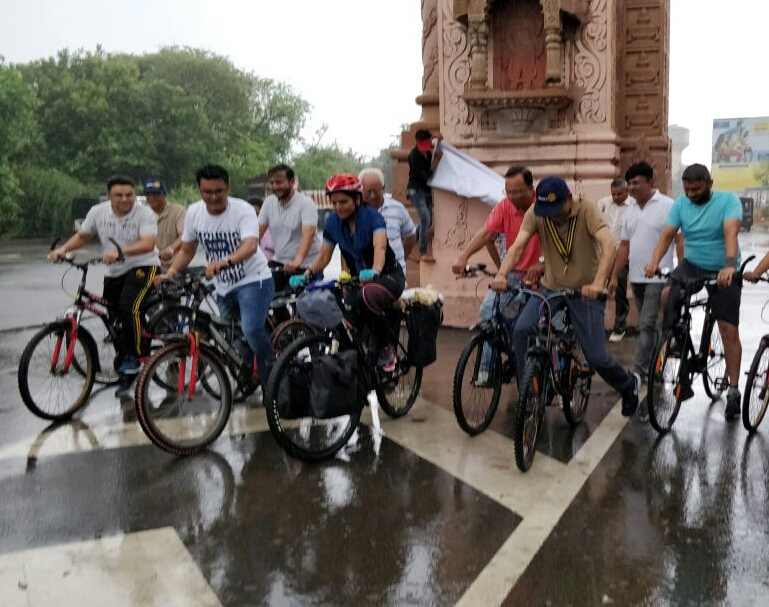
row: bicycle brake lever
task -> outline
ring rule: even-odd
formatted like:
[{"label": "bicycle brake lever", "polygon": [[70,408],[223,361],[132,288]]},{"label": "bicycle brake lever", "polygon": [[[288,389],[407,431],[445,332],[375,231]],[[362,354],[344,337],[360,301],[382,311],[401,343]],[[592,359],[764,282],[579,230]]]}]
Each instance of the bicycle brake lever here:
[{"label": "bicycle brake lever", "polygon": [[125,261],[125,257],[122,249],[118,243],[112,238],[107,239],[116,247],[116,250],[118,255],[116,261],[117,262],[121,262]]}]

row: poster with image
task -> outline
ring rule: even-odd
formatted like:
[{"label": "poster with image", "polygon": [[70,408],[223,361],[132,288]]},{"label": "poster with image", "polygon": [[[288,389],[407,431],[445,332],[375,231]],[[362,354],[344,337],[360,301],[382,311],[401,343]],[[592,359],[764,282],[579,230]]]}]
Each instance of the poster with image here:
[{"label": "poster with image", "polygon": [[740,192],[750,188],[758,188],[765,187],[769,184],[762,184],[758,174],[761,165],[769,161],[769,117],[753,117],[751,118],[738,118],[714,119],[713,124],[712,155],[712,174],[715,189]]}]

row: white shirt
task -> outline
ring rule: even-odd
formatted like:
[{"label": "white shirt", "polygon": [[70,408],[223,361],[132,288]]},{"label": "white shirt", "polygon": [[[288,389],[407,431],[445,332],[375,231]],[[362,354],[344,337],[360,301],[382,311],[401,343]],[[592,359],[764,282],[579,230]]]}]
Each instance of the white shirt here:
[{"label": "white shirt", "polygon": [[[221,215],[212,215],[207,211],[204,201],[200,200],[189,207],[185,218],[182,242],[198,242],[203,245],[207,262],[222,260],[235,252],[245,238],[258,238],[257,217],[252,205],[241,199],[228,197],[228,206]],[[219,271],[215,276],[216,293],[222,297],[235,288],[245,284],[271,278],[271,274],[265,255],[258,246],[256,253],[244,261]]]},{"label": "white shirt", "polygon": [[391,194],[385,194],[383,205],[378,209],[380,213],[385,219],[389,244],[395,254],[397,261],[401,266],[405,275],[407,271],[404,248],[402,240],[416,234],[416,228],[407,211],[402,203],[392,198]]},{"label": "white shirt", "polygon": [[600,199],[597,203],[597,205],[603,216],[605,221],[611,232],[615,245],[619,243],[621,239],[622,219],[630,203],[635,202],[633,198],[629,196],[622,204],[615,204],[611,196]]},{"label": "white shirt", "polygon": [[[621,240],[629,242],[629,279],[631,283],[648,283],[663,282],[666,280],[660,277],[648,278],[644,276],[644,267],[651,260],[655,246],[664,227],[670,210],[674,202],[672,198],[660,193],[656,188],[653,194],[642,209],[634,199],[623,215]],[[660,262],[660,267],[673,268],[673,243]]]},{"label": "white shirt", "polygon": [[[85,234],[92,235],[97,234],[101,243],[103,252],[114,250],[114,246],[108,239],[113,238],[123,248],[136,242],[143,237],[151,235],[157,236],[157,217],[151,208],[135,204],[128,214],[122,217],[116,216],[112,209],[111,202],[107,200],[92,207],[89,211],[79,230]],[[106,266],[105,274],[110,277],[119,276],[134,268],[146,266],[160,266],[160,261],[157,246],[151,251],[137,255],[126,255],[124,262],[111,264]]]}]

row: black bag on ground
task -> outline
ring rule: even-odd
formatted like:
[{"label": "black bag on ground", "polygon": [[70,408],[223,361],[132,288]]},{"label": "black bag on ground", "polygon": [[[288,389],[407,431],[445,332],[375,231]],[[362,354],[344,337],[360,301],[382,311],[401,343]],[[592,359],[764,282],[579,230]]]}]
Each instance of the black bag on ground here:
[{"label": "black bag on ground", "polygon": [[356,350],[346,350],[336,354],[313,357],[312,366],[312,376],[309,388],[310,400],[313,418],[325,419],[347,415],[358,409],[361,405],[360,400],[366,396],[359,394],[358,363],[358,355]]},{"label": "black bag on ground", "polygon": [[437,335],[443,319],[441,303],[437,302],[430,306],[414,303],[411,308],[409,332],[408,355],[411,364],[417,367],[423,367],[432,364],[437,359]]}]

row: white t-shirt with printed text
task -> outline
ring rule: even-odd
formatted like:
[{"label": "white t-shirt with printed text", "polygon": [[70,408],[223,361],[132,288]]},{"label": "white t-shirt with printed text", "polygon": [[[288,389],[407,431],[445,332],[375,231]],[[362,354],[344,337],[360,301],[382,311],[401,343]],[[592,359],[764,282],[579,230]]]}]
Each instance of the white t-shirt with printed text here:
[{"label": "white t-shirt with printed text", "polygon": [[[212,215],[207,211],[204,201],[200,200],[189,207],[185,218],[182,242],[197,242],[203,246],[207,262],[222,260],[236,251],[245,238],[258,238],[257,217],[252,205],[241,199],[229,197],[227,209],[221,215]],[[258,246],[256,253],[243,262],[235,264],[218,272],[214,281],[218,295],[224,296],[235,288],[245,284],[271,278],[271,274],[265,255]]]}]

